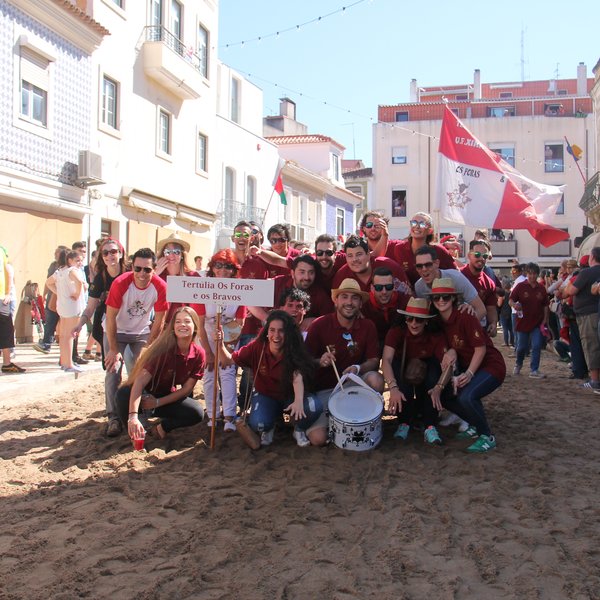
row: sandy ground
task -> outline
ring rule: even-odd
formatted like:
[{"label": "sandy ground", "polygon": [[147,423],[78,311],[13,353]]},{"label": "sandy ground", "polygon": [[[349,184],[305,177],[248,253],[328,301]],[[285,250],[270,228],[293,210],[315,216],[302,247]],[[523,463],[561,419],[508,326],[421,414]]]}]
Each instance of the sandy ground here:
[{"label": "sandy ground", "polygon": [[464,454],[466,443],[453,440],[454,429],[441,429],[446,445],[429,449],[416,431],[405,444],[392,439],[395,420],[384,420],[384,438],[378,450],[352,454],[333,447],[298,449],[289,430],[278,431],[273,446],[252,453],[236,434],[218,433],[216,450],[209,450],[207,424],[173,433],[165,442],[148,442],[148,453],[134,452],[126,436],[111,441],[103,437],[103,386],[100,372],[66,384],[61,388],[32,390],[20,400],[0,401],[0,599],[76,598],[326,599],[471,598],[600,598],[600,447],[597,434],[600,423],[600,396],[580,391],[553,355],[543,353],[542,367],[550,376],[544,381],[508,377],[502,388],[486,400],[488,415],[498,439],[498,449],[482,457]]}]

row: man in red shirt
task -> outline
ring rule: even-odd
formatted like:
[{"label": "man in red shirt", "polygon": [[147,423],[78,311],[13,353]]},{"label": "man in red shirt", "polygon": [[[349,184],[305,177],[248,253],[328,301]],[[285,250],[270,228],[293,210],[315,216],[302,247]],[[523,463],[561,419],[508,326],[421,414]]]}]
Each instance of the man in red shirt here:
[{"label": "man in red shirt", "polygon": [[539,371],[541,350],[544,339],[541,327],[547,327],[549,315],[549,301],[545,287],[537,282],[540,271],[539,266],[535,263],[531,262],[526,265],[525,270],[528,279],[515,286],[510,295],[509,304],[517,310],[516,329],[518,333],[516,363],[512,374],[516,376],[520,374],[524,359],[531,344],[530,377],[540,379],[546,376]]},{"label": "man in red shirt", "polygon": [[[327,409],[329,397],[337,382],[336,373],[332,366],[335,361],[338,374],[353,373],[361,377],[365,383],[380,393],[383,392],[384,381],[378,370],[380,357],[375,326],[371,321],[360,317],[361,305],[369,299],[368,293],[362,291],[354,279],[345,279],[337,289],[331,290],[336,312],[315,319],[309,329],[306,340],[307,349],[314,358],[318,368],[315,380],[315,389],[319,399]],[[322,416],[306,433],[313,445],[321,445],[326,443],[328,422],[326,417]]]},{"label": "man in red shirt", "polygon": [[362,234],[367,241],[369,249],[374,257],[383,256],[394,260],[396,245],[401,242],[398,240],[390,240],[389,237],[388,227],[389,219],[383,215],[381,211],[367,211],[362,217],[359,227]]},{"label": "man in red shirt", "polygon": [[489,243],[484,240],[472,240],[469,245],[468,262],[460,271],[470,282],[474,286],[486,309],[486,332],[492,337],[496,337],[498,314],[497,306],[498,298],[496,291],[496,285],[484,271],[488,260],[491,256],[491,249]]}]

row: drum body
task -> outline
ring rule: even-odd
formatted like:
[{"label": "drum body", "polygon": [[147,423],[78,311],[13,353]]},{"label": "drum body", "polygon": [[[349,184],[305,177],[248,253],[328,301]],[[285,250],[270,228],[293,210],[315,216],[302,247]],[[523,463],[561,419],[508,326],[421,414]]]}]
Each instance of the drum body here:
[{"label": "drum body", "polygon": [[381,395],[361,382],[362,385],[345,385],[342,389],[340,386],[336,387],[329,400],[329,430],[330,440],[338,447],[345,450],[358,451],[365,451],[373,449],[380,443],[382,436],[382,425],[383,401]]}]

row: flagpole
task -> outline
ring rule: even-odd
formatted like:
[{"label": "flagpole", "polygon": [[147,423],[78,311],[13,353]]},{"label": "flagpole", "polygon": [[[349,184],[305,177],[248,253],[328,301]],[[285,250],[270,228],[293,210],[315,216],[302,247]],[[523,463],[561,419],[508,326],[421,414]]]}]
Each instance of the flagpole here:
[{"label": "flagpole", "polygon": [[276,190],[272,189],[271,195],[266,208],[265,211],[261,224],[261,229],[264,229],[264,224],[267,214],[269,208],[275,191]]},{"label": "flagpole", "polygon": [[564,137],[568,148],[571,148],[571,152],[569,152],[573,158],[574,161],[579,171],[583,181],[585,187],[586,181],[586,179],[579,164],[579,162],[576,158],[572,151],[572,147],[569,142],[565,135]]}]

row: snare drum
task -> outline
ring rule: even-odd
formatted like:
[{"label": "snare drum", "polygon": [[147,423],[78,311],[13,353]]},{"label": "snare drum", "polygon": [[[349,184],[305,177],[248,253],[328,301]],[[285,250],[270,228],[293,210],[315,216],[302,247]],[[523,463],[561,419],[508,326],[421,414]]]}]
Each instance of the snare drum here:
[{"label": "snare drum", "polygon": [[[329,400],[329,433],[331,441],[338,447],[345,450],[360,451],[366,451],[374,448],[380,443],[382,436],[382,428],[383,400],[381,396],[355,376],[351,376],[356,385],[351,385],[347,379],[344,387],[337,385]],[[344,385],[344,376],[340,382]]]}]

